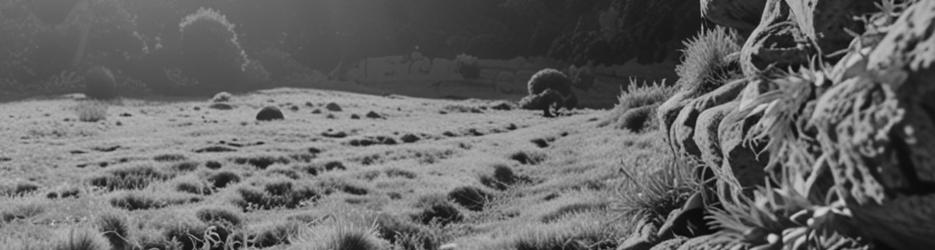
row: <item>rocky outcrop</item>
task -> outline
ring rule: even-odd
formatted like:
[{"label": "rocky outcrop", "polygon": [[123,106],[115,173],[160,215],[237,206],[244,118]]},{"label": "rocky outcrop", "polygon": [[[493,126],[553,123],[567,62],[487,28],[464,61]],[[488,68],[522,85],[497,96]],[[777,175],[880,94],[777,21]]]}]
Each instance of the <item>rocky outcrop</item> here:
[{"label": "rocky outcrop", "polygon": [[[720,193],[716,194],[725,207],[732,207],[721,220],[738,222],[713,236],[689,239],[680,248],[691,249],[693,245],[744,245],[750,248],[799,249],[796,244],[824,238],[852,246],[875,245],[895,249],[927,249],[935,247],[935,208],[935,147],[935,87],[935,1],[908,1],[883,4],[880,10],[872,10],[871,2],[826,0],[767,0],[761,17],[748,38],[741,53],[742,79],[737,81],[740,88],[727,84],[706,95],[678,94],[661,106],[657,114],[676,154],[692,156],[716,172],[717,180],[744,198],[727,199]],[[705,16],[716,23],[742,29],[748,13],[740,6],[756,2],[702,0]],[[749,209],[776,217],[768,222],[749,223]],[[834,237],[809,233],[795,234],[808,230],[830,230]],[[711,101],[711,93],[740,93],[725,96],[724,101]],[[854,21],[854,16],[869,16],[867,24]],[[854,38],[846,34],[842,27],[863,35]],[[767,235],[781,236],[782,241],[767,241]],[[822,58],[824,65],[811,63],[812,58]]]}]

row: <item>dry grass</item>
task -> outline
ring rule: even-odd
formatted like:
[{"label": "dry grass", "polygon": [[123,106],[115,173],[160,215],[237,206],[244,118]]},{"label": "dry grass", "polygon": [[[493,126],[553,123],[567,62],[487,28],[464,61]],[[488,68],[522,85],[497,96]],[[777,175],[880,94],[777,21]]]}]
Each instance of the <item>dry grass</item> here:
[{"label": "dry grass", "polygon": [[[111,120],[124,126],[61,121],[71,114],[55,114],[66,101],[40,101],[8,105],[52,115],[17,119],[0,126],[0,137],[15,139],[3,141],[1,157],[9,157],[0,170],[9,181],[0,197],[0,242],[31,242],[32,249],[49,249],[53,241],[44,236],[56,231],[48,224],[76,224],[62,218],[84,220],[99,233],[107,244],[170,250],[175,243],[186,249],[202,249],[207,245],[237,248],[307,249],[350,246],[386,249],[436,249],[451,242],[467,249],[508,241],[527,246],[554,246],[553,242],[572,240],[598,246],[611,245],[625,228],[622,223],[606,223],[595,229],[567,224],[602,213],[601,221],[614,222],[605,202],[593,200],[610,192],[613,180],[618,178],[616,161],[624,159],[634,169],[640,169],[650,152],[662,151],[661,146],[612,129],[595,128],[587,120],[603,111],[581,110],[568,116],[548,120],[525,112],[451,113],[441,116],[437,111],[448,105],[477,105],[466,102],[389,98],[291,90],[275,95],[267,93],[237,95],[236,103],[245,107],[306,103],[309,96],[318,96],[316,107],[331,102],[341,102],[345,112],[386,114],[387,120],[324,119],[319,113],[295,112],[291,120],[273,124],[245,123],[238,116],[252,122],[255,109],[213,110],[192,108],[205,106],[204,100],[155,102],[124,99],[122,104],[110,106]],[[410,133],[422,139],[417,142],[354,148],[346,141],[375,135],[396,139]],[[35,124],[45,124],[55,120],[62,129],[94,131],[86,134],[60,133],[15,140]],[[331,129],[347,133],[349,138],[331,138],[320,134]],[[445,131],[476,131],[489,136],[473,136],[466,132],[444,137]],[[307,235],[338,231],[344,231],[312,240]],[[537,147],[531,140],[548,138],[546,147]],[[557,239],[536,243],[535,234]],[[224,147],[230,151],[198,151],[209,147]],[[529,225],[525,231],[511,231],[514,225]],[[357,213],[365,219],[348,219],[346,213]],[[33,154],[41,149],[55,154]],[[534,229],[544,224],[556,229]],[[504,237],[489,239],[496,232]],[[392,213],[381,218],[373,214]]]}]

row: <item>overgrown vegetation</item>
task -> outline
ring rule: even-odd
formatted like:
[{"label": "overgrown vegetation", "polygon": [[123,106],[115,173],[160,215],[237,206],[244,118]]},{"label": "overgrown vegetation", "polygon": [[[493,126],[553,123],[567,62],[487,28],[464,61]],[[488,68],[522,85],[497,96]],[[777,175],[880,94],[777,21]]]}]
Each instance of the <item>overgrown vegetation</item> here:
[{"label": "overgrown vegetation", "polygon": [[675,94],[677,87],[669,85],[665,81],[649,83],[640,83],[631,78],[626,90],[622,89],[618,99],[618,103],[602,122],[598,126],[611,126],[620,129],[628,129],[635,132],[639,132],[658,124],[654,119],[657,107]]}]

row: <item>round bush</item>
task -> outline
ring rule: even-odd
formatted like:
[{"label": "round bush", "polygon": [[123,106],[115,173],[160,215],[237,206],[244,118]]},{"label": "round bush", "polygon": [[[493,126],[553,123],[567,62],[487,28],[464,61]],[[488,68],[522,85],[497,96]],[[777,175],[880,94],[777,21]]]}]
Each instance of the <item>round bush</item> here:
[{"label": "round bush", "polygon": [[256,116],[256,119],[260,121],[264,121],[283,120],[284,116],[282,112],[279,108],[272,106],[268,106],[260,110]]},{"label": "round bush", "polygon": [[563,96],[567,97],[573,95],[572,88],[572,81],[562,72],[552,68],[548,68],[539,71],[533,75],[527,83],[528,93],[530,95],[535,95],[540,94],[548,89],[551,89],[556,91]]},{"label": "round bush", "polygon": [[110,70],[104,67],[94,67],[87,72],[85,78],[85,88],[86,86],[85,95],[89,98],[103,100],[112,99],[117,97],[116,82],[114,75]]}]

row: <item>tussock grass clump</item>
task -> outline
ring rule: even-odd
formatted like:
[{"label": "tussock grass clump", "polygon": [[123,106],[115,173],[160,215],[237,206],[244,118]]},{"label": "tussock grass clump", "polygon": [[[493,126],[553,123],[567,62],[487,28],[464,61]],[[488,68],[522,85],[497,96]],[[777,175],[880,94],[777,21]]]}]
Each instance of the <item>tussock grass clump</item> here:
[{"label": "tussock grass clump", "polygon": [[189,160],[187,156],[182,154],[173,154],[169,153],[171,154],[163,154],[157,155],[153,157],[153,160],[157,162],[177,162]]},{"label": "tussock grass clump", "polygon": [[418,177],[418,175],[414,172],[397,168],[390,168],[385,170],[384,171],[384,172],[386,176],[391,178],[395,178],[399,177],[407,179],[414,179]]},{"label": "tussock grass clump", "polygon": [[197,175],[187,175],[185,176],[179,177],[172,180],[172,185],[175,191],[199,195],[208,195],[214,192],[209,182],[199,179]]},{"label": "tussock grass clump", "polygon": [[293,209],[301,206],[306,202],[317,200],[320,196],[319,190],[305,183],[301,183],[286,179],[272,179],[263,181],[254,185],[244,185],[236,189],[237,196],[233,198],[232,202],[239,207],[246,209],[260,209],[267,210],[277,208],[284,208]]},{"label": "tussock grass clump", "polygon": [[282,176],[291,179],[296,180],[300,178],[301,176],[298,171],[295,170],[295,167],[284,165],[274,165],[268,168],[267,168],[265,172],[267,176],[272,176],[270,177],[278,176]]},{"label": "tussock grass clump", "polygon": [[103,236],[97,232],[88,228],[73,228],[59,231],[51,248],[53,250],[109,250],[113,248]]},{"label": "tussock grass clump", "polygon": [[608,126],[612,126],[619,129],[628,129],[632,131],[637,132],[644,130],[647,125],[656,124],[653,120],[656,108],[675,94],[677,90],[677,86],[670,86],[663,81],[650,84],[641,84],[635,81],[635,79],[630,79],[630,83],[626,90],[622,90],[618,100],[618,104],[599,125],[600,127]]},{"label": "tussock grass clump", "polygon": [[355,183],[351,181],[346,179],[334,178],[328,178],[319,182],[318,186],[327,194],[333,193],[335,191],[339,191],[350,194],[357,195],[365,195],[369,193],[369,189],[363,186],[363,184]]},{"label": "tussock grass clump", "polygon": [[528,181],[528,178],[521,176],[516,175],[510,167],[502,164],[493,165],[494,171],[492,175],[481,175],[478,180],[484,185],[491,188],[499,190],[504,190],[518,183]]},{"label": "tussock grass clump", "polygon": [[374,219],[374,223],[377,227],[379,235],[394,245],[395,249],[406,250],[429,249],[437,249],[443,243],[441,236],[426,227],[412,222],[406,219],[388,214],[377,214]]},{"label": "tussock grass clump", "polygon": [[236,173],[229,171],[219,171],[221,172],[216,172],[209,175],[207,179],[215,188],[222,188],[226,187],[231,184],[235,183],[239,183],[241,181],[241,177]]},{"label": "tussock grass clump", "polygon": [[297,236],[304,225],[298,221],[289,220],[285,221],[278,221],[259,226],[251,233],[253,241],[251,245],[252,247],[263,248],[271,247],[279,245],[286,245],[291,244],[293,239]]},{"label": "tussock grass clump", "polygon": [[680,208],[690,196],[701,190],[701,182],[694,177],[695,169],[688,164],[675,159],[665,159],[658,162],[659,169],[648,171],[643,171],[635,174],[628,170],[621,169],[627,179],[617,188],[619,207],[625,216],[647,216],[651,218],[664,218],[673,210]]},{"label": "tussock grass clump", "polygon": [[537,165],[544,162],[547,158],[547,154],[537,151],[519,151],[511,154],[509,158],[518,162],[525,165]]},{"label": "tussock grass clump", "polygon": [[45,197],[49,199],[57,199],[74,198],[78,198],[81,192],[80,188],[76,186],[63,186],[54,189],[46,193]]},{"label": "tussock grass clump", "polygon": [[698,94],[710,92],[729,80],[739,70],[738,57],[731,55],[740,51],[741,47],[738,35],[732,30],[719,26],[712,29],[706,29],[684,43],[685,48],[682,52],[684,56],[681,63],[675,68],[679,79],[676,85],[683,90]]},{"label": "tussock grass clump", "polygon": [[[205,236],[215,232],[216,228],[212,228],[207,224],[190,217],[190,215],[183,216],[170,219],[166,218],[166,222],[161,225],[163,239],[167,239],[170,244],[164,245],[165,249],[202,249],[205,245],[209,245],[213,243],[222,243],[220,242],[211,242]],[[171,248],[175,246],[178,248]]]},{"label": "tussock grass clump", "polygon": [[346,221],[340,221],[327,224],[314,230],[310,230],[308,234],[300,236],[301,240],[293,245],[302,249],[327,250],[378,250],[389,249],[389,244],[378,236],[377,228],[360,226]]},{"label": "tussock grass clump", "polygon": [[163,193],[159,194],[151,192],[139,191],[123,191],[125,192],[115,193],[111,195],[109,202],[112,206],[132,211],[137,210],[157,209],[175,205],[197,202],[201,200],[201,198],[175,193]]},{"label": "tussock grass clump", "polygon": [[460,211],[447,199],[442,195],[430,195],[426,196],[420,197],[415,206],[417,208],[422,210],[421,212],[413,216],[413,219],[427,225],[436,223],[442,225],[446,225],[448,224],[462,221],[464,218]]},{"label": "tussock grass clump", "polygon": [[570,219],[563,222],[543,225],[532,225],[514,229],[512,236],[504,239],[496,246],[490,246],[485,249],[557,250],[614,249],[617,245],[616,239],[623,237],[623,231],[620,227],[619,223],[609,219],[602,221],[598,218],[579,217],[574,219]]},{"label": "tussock grass clump", "polygon": [[268,167],[274,164],[281,164],[286,165],[290,163],[290,159],[283,157],[279,157],[273,156],[266,155],[262,156],[246,157],[236,158],[232,160],[237,164],[248,164],[253,166],[259,169],[264,170]]},{"label": "tussock grass clump", "polygon": [[197,210],[195,214],[197,218],[203,222],[208,223],[215,222],[219,222],[233,226],[238,227],[242,226],[244,221],[240,213],[226,208],[218,207],[204,207]]},{"label": "tussock grass clump", "polygon": [[468,186],[465,186],[454,189],[448,193],[448,198],[452,200],[456,203],[470,210],[474,211],[478,211],[483,210],[485,206],[494,196],[480,188]]},{"label": "tussock grass clump", "polygon": [[74,109],[79,121],[84,122],[96,122],[101,121],[106,119],[108,115],[108,110],[109,104],[99,101],[81,101]]},{"label": "tussock grass clump", "polygon": [[104,175],[91,178],[90,183],[91,185],[113,191],[114,190],[142,189],[147,187],[152,183],[161,181],[165,181],[172,177],[170,174],[164,173],[149,165],[137,165],[133,166],[122,166],[117,168],[113,168],[107,171]]},{"label": "tussock grass clump", "polygon": [[24,196],[35,192],[39,190],[41,186],[35,182],[23,180],[5,180],[0,183],[0,196]]},{"label": "tussock grass clump", "polygon": [[195,170],[199,167],[200,163],[198,162],[191,161],[187,161],[185,162],[181,162],[173,164],[169,167],[172,171],[179,172],[190,172]]},{"label": "tussock grass clump", "polygon": [[126,217],[112,213],[104,213],[97,217],[96,223],[98,230],[107,240],[114,249],[127,249],[130,245],[130,227]]}]

